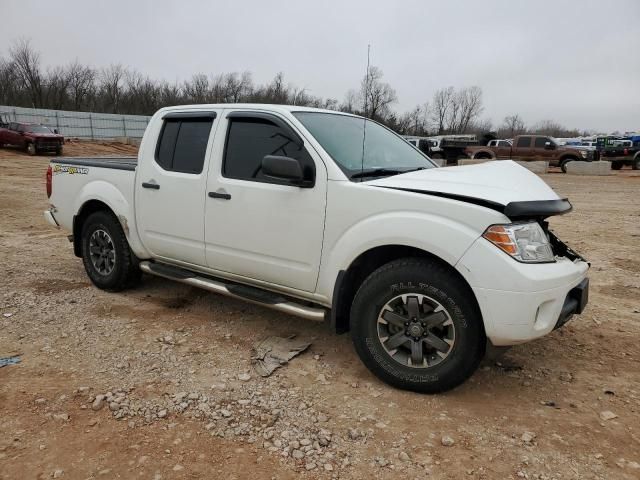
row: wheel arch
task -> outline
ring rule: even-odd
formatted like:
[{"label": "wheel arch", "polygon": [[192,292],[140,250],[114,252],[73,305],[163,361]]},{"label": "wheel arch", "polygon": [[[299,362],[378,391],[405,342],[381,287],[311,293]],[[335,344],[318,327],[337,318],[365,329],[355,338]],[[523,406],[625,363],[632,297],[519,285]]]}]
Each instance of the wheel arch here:
[{"label": "wheel arch", "polygon": [[495,159],[495,157],[494,152],[493,152],[489,150],[480,150],[475,152],[471,158],[476,159]]},{"label": "wheel arch", "polygon": [[74,215],[72,228],[74,253],[76,257],[82,257],[82,245],[81,238],[82,228],[87,218],[92,214],[99,211],[105,211],[114,215],[114,217],[118,218],[112,208],[101,200],[93,199],[87,201],[81,206],[76,215]]},{"label": "wheel arch", "polygon": [[[366,278],[378,268],[392,261],[402,258],[424,258],[439,264],[451,271],[468,289],[469,298],[472,298],[481,319],[482,315],[479,305],[471,287],[463,275],[448,262],[432,253],[417,247],[397,244],[373,247],[357,256],[346,269],[339,271],[333,288],[332,305],[330,316],[331,328],[338,333],[345,333],[350,330],[349,321],[351,306],[358,290]],[[481,325],[484,331],[484,320]]]}]

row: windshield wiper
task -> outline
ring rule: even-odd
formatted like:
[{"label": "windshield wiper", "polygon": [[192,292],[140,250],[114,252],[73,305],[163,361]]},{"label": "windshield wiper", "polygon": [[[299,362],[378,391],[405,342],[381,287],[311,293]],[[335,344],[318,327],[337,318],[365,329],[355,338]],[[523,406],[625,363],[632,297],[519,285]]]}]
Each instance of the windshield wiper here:
[{"label": "windshield wiper", "polygon": [[360,178],[373,177],[388,176],[406,173],[425,169],[425,167],[416,167],[418,168],[404,169],[378,168],[357,172],[351,175],[350,178]]}]

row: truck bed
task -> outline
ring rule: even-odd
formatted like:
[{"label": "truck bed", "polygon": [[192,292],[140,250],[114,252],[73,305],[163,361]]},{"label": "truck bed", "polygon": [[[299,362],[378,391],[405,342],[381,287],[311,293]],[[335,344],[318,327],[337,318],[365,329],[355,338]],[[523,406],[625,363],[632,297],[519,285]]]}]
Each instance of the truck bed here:
[{"label": "truck bed", "polygon": [[62,157],[51,160],[51,163],[77,166],[94,167],[134,171],[136,168],[138,160],[137,157],[108,157]]}]

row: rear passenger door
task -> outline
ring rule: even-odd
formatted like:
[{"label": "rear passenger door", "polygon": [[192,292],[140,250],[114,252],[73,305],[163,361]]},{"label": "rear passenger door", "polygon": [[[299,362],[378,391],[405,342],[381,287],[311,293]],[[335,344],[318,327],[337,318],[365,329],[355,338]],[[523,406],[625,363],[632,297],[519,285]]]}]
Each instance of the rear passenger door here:
[{"label": "rear passenger door", "polygon": [[161,122],[156,122],[157,144],[143,144],[135,179],[136,202],[135,207],[137,225],[144,245],[154,257],[168,261],[206,267],[203,224],[209,151],[217,124],[218,111],[171,112],[164,115]]},{"label": "rear passenger door", "polygon": [[[211,269],[275,285],[311,292],[315,290],[320,261],[324,227],[327,181],[326,169],[319,155],[307,145],[296,144],[291,138],[295,130],[285,118],[272,113],[243,111],[228,111],[221,123],[209,175],[205,223],[206,260]],[[267,155],[286,156],[300,160],[305,170],[315,171],[315,183],[308,189],[267,178],[261,171],[262,159]]]},{"label": "rear passenger door", "polygon": [[494,149],[497,159],[509,159],[511,155],[511,145],[505,141],[501,140],[496,142],[498,143]]},{"label": "rear passenger door", "polygon": [[521,136],[514,139],[514,144],[512,150],[512,158],[515,160],[534,160],[532,145],[532,136]]}]

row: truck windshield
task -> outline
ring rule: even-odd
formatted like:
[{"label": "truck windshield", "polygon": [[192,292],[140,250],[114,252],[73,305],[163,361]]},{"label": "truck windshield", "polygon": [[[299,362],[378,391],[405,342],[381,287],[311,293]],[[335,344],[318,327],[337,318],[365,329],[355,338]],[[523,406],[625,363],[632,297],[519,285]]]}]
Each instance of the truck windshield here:
[{"label": "truck windshield", "polygon": [[36,125],[29,125],[25,126],[25,132],[36,133],[45,133],[49,134],[53,132],[48,128],[44,126]]},{"label": "truck windshield", "polygon": [[375,122],[359,117],[337,114],[313,112],[293,112],[293,114],[315,138],[349,178],[360,181],[382,176],[388,176],[415,170],[430,168],[435,166],[428,158],[402,138],[386,128]]}]

